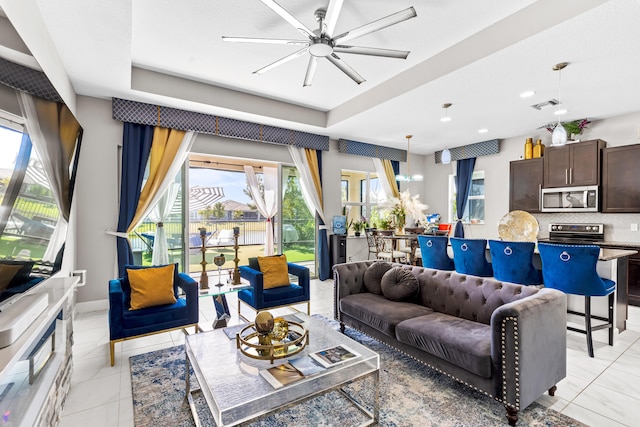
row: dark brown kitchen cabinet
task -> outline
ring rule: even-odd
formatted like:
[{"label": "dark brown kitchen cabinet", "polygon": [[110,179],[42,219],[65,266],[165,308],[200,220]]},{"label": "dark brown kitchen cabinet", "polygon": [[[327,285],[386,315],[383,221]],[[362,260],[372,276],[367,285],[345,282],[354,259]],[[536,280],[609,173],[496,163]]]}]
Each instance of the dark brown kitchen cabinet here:
[{"label": "dark brown kitchen cabinet", "polygon": [[534,158],[536,159],[520,160],[510,162],[509,211],[520,210],[530,212],[540,212],[540,205],[539,201],[541,188],[543,179],[543,158]]},{"label": "dark brown kitchen cabinet", "polygon": [[640,144],[630,145],[603,149],[602,178],[602,213],[640,213]]},{"label": "dark brown kitchen cabinet", "polygon": [[600,185],[600,161],[602,148],[606,147],[606,142],[598,139],[583,142],[567,144],[562,146],[548,147],[545,151],[544,158],[544,174],[543,187],[548,188],[574,186]]}]

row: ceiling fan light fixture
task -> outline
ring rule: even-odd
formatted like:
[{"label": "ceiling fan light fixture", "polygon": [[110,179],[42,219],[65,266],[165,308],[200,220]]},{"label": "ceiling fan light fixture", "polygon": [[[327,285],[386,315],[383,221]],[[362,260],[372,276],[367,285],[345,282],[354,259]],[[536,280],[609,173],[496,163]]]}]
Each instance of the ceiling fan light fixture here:
[{"label": "ceiling fan light fixture", "polygon": [[332,54],[334,50],[329,40],[324,37],[320,37],[322,38],[317,39],[310,45],[309,50],[310,54],[316,57],[326,57]]}]

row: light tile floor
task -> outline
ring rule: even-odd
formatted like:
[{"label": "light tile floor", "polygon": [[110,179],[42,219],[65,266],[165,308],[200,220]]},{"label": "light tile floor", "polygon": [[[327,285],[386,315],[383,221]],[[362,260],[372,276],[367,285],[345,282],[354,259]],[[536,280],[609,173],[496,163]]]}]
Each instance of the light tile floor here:
[{"label": "light tile floor", "polygon": [[[614,346],[609,346],[603,343],[595,343],[595,358],[588,358],[584,334],[568,333],[567,366],[568,376],[558,384],[558,389],[554,398],[544,394],[538,401],[589,425],[599,427],[640,425],[640,307],[629,307],[628,330],[619,335]],[[75,320],[74,337],[74,368],[71,390],[66,400],[60,427],[94,427],[133,426],[133,415],[129,361],[130,356],[184,343],[184,334],[180,331],[156,335],[116,344],[116,363],[112,368],[109,363],[107,312],[103,310],[78,314]],[[311,312],[333,318],[333,280],[322,281],[312,280]],[[201,298],[201,325],[205,328],[210,328],[214,310],[210,299]],[[228,301],[232,316],[231,324],[240,323],[236,316],[237,298],[230,294]]]}]

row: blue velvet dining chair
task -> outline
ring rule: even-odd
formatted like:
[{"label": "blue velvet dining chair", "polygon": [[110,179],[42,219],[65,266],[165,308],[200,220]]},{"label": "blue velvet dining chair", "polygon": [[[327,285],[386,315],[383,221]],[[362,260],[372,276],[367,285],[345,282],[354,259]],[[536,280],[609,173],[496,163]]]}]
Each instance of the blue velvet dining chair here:
[{"label": "blue velvet dining chair", "polygon": [[[125,277],[109,281],[109,320],[110,342],[110,362],[113,367],[115,360],[115,343],[136,338],[193,326],[197,333],[199,316],[199,298],[198,283],[186,274],[177,272],[178,264],[174,264],[173,279],[168,285],[173,287],[174,303],[163,303],[136,309],[132,307],[132,290],[129,275],[130,270],[152,269],[165,266],[125,266]],[[180,294],[179,290],[183,291],[184,295]]]},{"label": "blue velvet dining chair", "polygon": [[238,291],[238,316],[244,320],[249,321],[241,312],[241,303],[243,303],[255,311],[267,309],[273,309],[287,306],[296,311],[300,311],[295,308],[295,305],[306,304],[306,313],[310,315],[310,273],[308,268],[298,264],[286,262],[285,258],[287,274],[292,275],[297,277],[297,283],[291,283],[289,279],[283,285],[269,288],[265,287],[265,277],[264,273],[260,267],[259,258],[248,258],[249,266],[239,266],[240,275],[243,279],[247,280],[251,287]]},{"label": "blue velvet dining chair", "polygon": [[462,274],[466,274],[483,277],[489,277],[493,276],[493,271],[491,265],[486,258],[487,241],[484,239],[469,239],[452,237],[450,240],[453,251],[455,271]]},{"label": "blue velvet dining chair", "polygon": [[454,263],[447,253],[448,243],[448,236],[436,236],[418,235],[417,237],[420,250],[420,255],[422,259],[422,267],[444,270],[454,270]]},{"label": "blue velvet dining chair", "polygon": [[533,256],[535,248],[535,243],[531,242],[521,242],[507,241],[489,240],[489,245],[491,257],[491,263],[493,271],[493,275],[497,280],[526,285],[538,285],[542,283],[541,272],[534,267],[533,262]]},{"label": "blue velvet dining chair", "polygon": [[[611,280],[602,278],[597,274],[596,267],[601,247],[594,245],[570,245],[543,243],[538,243],[538,248],[541,256],[543,281],[545,287],[557,289],[567,294],[585,296],[585,308],[584,313],[568,310],[569,314],[583,316],[585,320],[585,330],[567,326],[568,330],[586,334],[589,357],[594,357],[592,338],[592,331],[603,329],[609,329],[609,345],[613,345],[614,320],[613,312],[616,283]],[[608,296],[608,317],[591,315],[591,298],[595,296]],[[596,326],[592,326],[592,319],[605,322]]]}]

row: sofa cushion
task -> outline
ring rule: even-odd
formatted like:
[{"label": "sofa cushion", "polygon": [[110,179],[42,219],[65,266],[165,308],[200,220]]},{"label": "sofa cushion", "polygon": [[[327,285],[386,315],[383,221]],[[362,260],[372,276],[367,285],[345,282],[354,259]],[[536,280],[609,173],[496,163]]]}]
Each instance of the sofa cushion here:
[{"label": "sofa cushion", "polygon": [[538,288],[498,281],[492,278],[487,278],[425,268],[416,275],[420,286],[420,303],[437,311],[461,318],[486,324],[490,323],[492,313],[502,305],[538,293]]},{"label": "sofa cushion", "polygon": [[392,267],[391,263],[379,261],[381,262],[375,262],[368,267],[364,273],[363,281],[365,287],[369,292],[375,294],[380,295],[382,294],[381,283],[382,278],[387,271],[389,271]]},{"label": "sofa cushion", "polygon": [[396,337],[399,341],[420,349],[484,378],[490,378],[492,374],[492,364],[491,353],[492,333],[489,325],[471,321],[442,313],[435,312],[424,316],[413,318],[403,321],[396,325]]},{"label": "sofa cushion", "polygon": [[340,312],[359,320],[387,335],[395,338],[395,326],[401,321],[415,317],[422,316],[433,312],[433,310],[414,303],[390,301],[383,296],[370,293],[362,293],[343,297],[340,301]]},{"label": "sofa cushion", "polygon": [[381,280],[381,287],[384,297],[393,301],[409,301],[417,296],[419,289],[419,285],[417,280],[410,270],[407,270],[400,267],[393,267],[384,274]]}]

